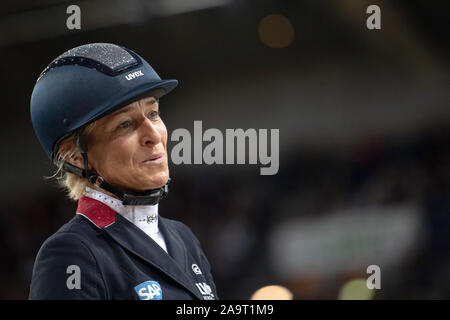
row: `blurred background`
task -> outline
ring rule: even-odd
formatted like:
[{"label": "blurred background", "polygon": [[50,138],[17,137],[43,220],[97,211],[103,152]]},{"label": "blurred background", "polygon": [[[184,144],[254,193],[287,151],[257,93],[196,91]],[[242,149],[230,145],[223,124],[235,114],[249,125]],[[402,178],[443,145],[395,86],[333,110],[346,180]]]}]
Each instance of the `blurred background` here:
[{"label": "blurred background", "polygon": [[[163,78],[174,78],[180,81],[178,88],[161,100],[161,112],[169,133],[180,127],[193,132],[193,120],[201,120],[204,128],[279,129],[279,171],[275,176],[260,175],[260,165],[170,165],[172,181],[169,195],[160,205],[160,215],[185,222],[198,237],[211,263],[219,296],[224,299],[248,299],[254,291],[266,285],[277,284],[289,288],[296,299],[341,299],[345,288],[355,298],[390,299],[450,299],[450,117],[448,24],[450,1],[305,0],[290,1],[242,0],[126,0],[63,1],[59,0],[24,1],[3,0],[0,6],[1,155],[0,160],[0,299],[27,299],[34,258],[43,242],[74,216],[77,204],[67,198],[55,183],[43,180],[54,172],[34,133],[29,114],[29,102],[34,84],[40,72],[58,55],[75,46],[95,42],[111,42],[130,48],[145,58]],[[381,288],[359,294],[358,280],[364,289],[369,265],[380,266]],[[66,8],[73,3],[81,8],[81,30],[68,30]],[[368,30],[366,8],[373,3],[381,8],[381,30]],[[169,153],[175,143],[168,141]]]}]

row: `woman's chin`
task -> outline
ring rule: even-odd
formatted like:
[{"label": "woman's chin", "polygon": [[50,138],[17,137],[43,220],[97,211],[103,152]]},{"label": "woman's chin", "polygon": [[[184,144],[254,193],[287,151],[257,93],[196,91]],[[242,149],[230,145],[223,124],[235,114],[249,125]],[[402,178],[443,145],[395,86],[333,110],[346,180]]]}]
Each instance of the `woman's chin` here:
[{"label": "woman's chin", "polygon": [[152,177],[150,182],[145,189],[146,190],[160,188],[164,186],[168,181],[169,177],[169,174],[167,173],[163,173],[159,175],[155,177],[155,176]]}]

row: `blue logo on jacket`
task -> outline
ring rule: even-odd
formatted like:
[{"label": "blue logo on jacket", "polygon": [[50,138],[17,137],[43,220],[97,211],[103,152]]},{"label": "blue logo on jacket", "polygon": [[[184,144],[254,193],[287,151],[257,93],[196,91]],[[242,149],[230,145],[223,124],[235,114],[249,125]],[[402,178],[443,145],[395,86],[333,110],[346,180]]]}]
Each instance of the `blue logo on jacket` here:
[{"label": "blue logo on jacket", "polygon": [[161,300],[162,298],[162,290],[158,282],[156,281],[146,281],[142,283],[134,287],[134,288],[140,299],[141,300]]}]

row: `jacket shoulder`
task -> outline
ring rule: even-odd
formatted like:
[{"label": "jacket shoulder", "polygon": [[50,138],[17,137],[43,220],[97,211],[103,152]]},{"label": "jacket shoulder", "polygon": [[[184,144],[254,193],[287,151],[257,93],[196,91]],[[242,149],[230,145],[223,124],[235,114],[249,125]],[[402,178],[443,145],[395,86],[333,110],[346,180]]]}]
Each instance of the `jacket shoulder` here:
[{"label": "jacket shoulder", "polygon": [[[89,226],[80,220],[81,217],[74,217],[72,220],[63,226],[43,243],[37,255],[33,269],[29,298],[34,299],[99,299],[104,297],[104,282],[99,271],[98,264],[95,256],[90,245],[89,236]],[[85,233],[80,231],[88,231]]]}]

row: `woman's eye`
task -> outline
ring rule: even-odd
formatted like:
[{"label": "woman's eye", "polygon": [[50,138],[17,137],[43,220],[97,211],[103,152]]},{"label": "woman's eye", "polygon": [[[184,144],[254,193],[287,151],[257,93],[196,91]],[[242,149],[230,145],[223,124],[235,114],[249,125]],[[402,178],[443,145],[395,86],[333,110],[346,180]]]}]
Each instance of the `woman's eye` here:
[{"label": "woman's eye", "polygon": [[119,128],[128,128],[130,125],[131,124],[130,121],[125,121],[121,123],[118,127]]},{"label": "woman's eye", "polygon": [[159,118],[160,112],[158,111],[152,110],[154,111],[151,111],[148,115],[149,119],[153,120],[157,120]]}]

